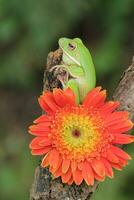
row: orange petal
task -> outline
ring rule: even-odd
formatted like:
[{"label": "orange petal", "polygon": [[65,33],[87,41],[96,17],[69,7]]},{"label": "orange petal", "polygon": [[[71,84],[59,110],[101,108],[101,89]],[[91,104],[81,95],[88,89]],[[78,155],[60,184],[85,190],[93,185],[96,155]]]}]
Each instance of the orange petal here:
[{"label": "orange petal", "polygon": [[34,123],[40,123],[45,122],[49,122],[53,120],[53,116],[50,116],[46,114],[44,114],[42,115],[36,119],[35,118]]},{"label": "orange petal", "polygon": [[99,108],[100,113],[104,115],[105,116],[107,115],[105,114],[109,114],[112,113],[115,109],[119,107],[120,103],[118,101],[114,102],[115,101],[108,101],[110,102],[106,102],[103,106]]},{"label": "orange petal", "polygon": [[[33,139],[29,145],[29,148],[32,149],[39,149],[43,147],[41,146],[40,143],[42,140],[43,139],[45,138],[43,137],[37,137]],[[48,144],[47,146],[49,146]]]},{"label": "orange petal", "polygon": [[38,149],[43,148],[39,146],[39,142],[41,138],[39,137],[37,137],[33,139],[29,145],[29,148],[32,149]]},{"label": "orange petal", "polygon": [[[50,131],[50,129],[48,128],[46,129],[46,131],[34,131],[32,130],[32,131],[30,130],[28,131],[31,134],[36,136],[40,136],[40,137],[48,137],[48,135]],[[48,129],[48,130],[47,130]]]},{"label": "orange petal", "polygon": [[53,95],[56,103],[58,106],[62,107],[66,106],[67,102],[66,97],[63,92],[63,90],[55,88],[53,91]]},{"label": "orange petal", "polygon": [[122,170],[122,166],[120,166],[120,165],[115,163],[111,163],[112,167],[120,171]]},{"label": "orange petal", "polygon": [[113,178],[113,171],[111,165],[106,159],[102,158],[105,168],[105,172],[108,177]]},{"label": "orange petal", "polygon": [[59,156],[60,156],[58,151],[54,148],[55,149],[51,150],[49,158],[50,167],[51,165],[53,168],[57,168],[57,166],[59,162]]},{"label": "orange petal", "polygon": [[117,163],[119,162],[119,160],[117,156],[112,152],[113,151],[109,149],[108,151],[107,149],[107,158],[110,162]]},{"label": "orange petal", "polygon": [[71,176],[70,180],[67,182],[69,186],[70,185],[73,183],[73,177]]},{"label": "orange petal", "polygon": [[134,136],[130,135],[122,134],[114,134],[114,138],[115,137],[113,141],[112,142],[112,143],[119,144],[127,144],[133,142],[134,142]]},{"label": "orange petal", "polygon": [[55,101],[52,93],[47,91],[46,93],[45,91],[41,97],[43,100],[53,112],[56,112],[59,108],[59,107],[56,103]]},{"label": "orange petal", "polygon": [[77,165],[79,170],[82,170],[83,168],[83,162],[79,162]]},{"label": "orange petal", "polygon": [[101,182],[104,181],[105,177],[102,177],[95,173],[94,172],[94,177],[96,180]]},{"label": "orange petal", "polygon": [[93,169],[96,173],[97,174],[102,177],[106,176],[105,175],[105,167],[102,161],[100,160],[98,160],[94,159],[91,164],[91,165]]},{"label": "orange petal", "polygon": [[110,116],[105,119],[105,123],[106,123],[108,127],[109,124],[109,126],[115,123],[117,124],[118,121],[121,121],[122,123],[122,120],[125,121],[127,120],[129,115],[127,111],[116,111],[114,112],[108,115]]},{"label": "orange petal", "polygon": [[76,184],[79,185],[82,183],[83,179],[82,175],[82,171],[81,171],[77,168],[73,173],[73,179]]},{"label": "orange petal", "polygon": [[62,172],[65,173],[67,172],[70,166],[70,160],[66,159],[64,159],[62,165]]},{"label": "orange petal", "polygon": [[67,173],[61,175],[62,181],[63,183],[67,183],[70,179],[72,174],[71,171],[71,170],[70,168],[67,172]]},{"label": "orange petal", "polygon": [[129,120],[125,121],[127,122],[120,123],[116,125],[108,127],[109,131],[114,134],[115,133],[121,133],[125,132],[129,130],[133,127],[133,123]]},{"label": "orange petal", "polygon": [[120,158],[120,157],[127,160],[131,160],[130,154],[129,156],[125,151],[124,151],[118,147],[114,146],[111,147],[112,152]]},{"label": "orange petal", "polygon": [[40,146],[45,147],[43,146],[48,146],[52,144],[52,141],[48,138],[46,137],[40,141],[39,144]]},{"label": "orange petal", "polygon": [[[50,167],[51,170],[52,175],[53,174],[58,173],[56,172],[60,169],[61,170],[62,159],[60,155],[59,157],[59,160],[57,166],[56,167],[50,166],[51,168]],[[61,173],[62,175],[62,170]],[[49,163],[50,163],[50,162],[49,161]]]},{"label": "orange petal", "polygon": [[43,158],[41,164],[42,167],[44,168],[48,166],[49,166],[49,153],[47,153]]},{"label": "orange petal", "polygon": [[59,154],[59,158],[58,162],[57,167],[53,168],[53,174],[60,168],[61,170],[62,163],[62,159],[60,155]]},{"label": "orange petal", "polygon": [[45,103],[43,97],[42,99],[42,94],[38,99],[39,104],[43,111],[48,112],[46,113],[52,114],[53,112],[49,106]]},{"label": "orange petal", "polygon": [[71,164],[71,168],[73,173],[76,169],[77,167],[76,161],[72,161]]},{"label": "orange petal", "polygon": [[104,102],[106,98],[106,90],[102,90],[104,91],[99,92],[96,96],[92,102],[92,106],[95,107],[99,107],[105,104],[104,103]]},{"label": "orange petal", "polygon": [[72,89],[68,88],[65,90],[64,89],[64,94],[66,98],[66,100],[68,103],[69,104],[73,106],[77,105],[76,104],[76,100],[75,95]]},{"label": "orange petal", "polygon": [[52,124],[49,122],[45,122],[47,123],[42,123],[30,126],[29,129],[32,131],[46,131],[50,130],[49,126]]},{"label": "orange petal", "polygon": [[121,158],[119,158],[119,162],[120,166],[124,166],[123,167],[127,165],[128,164],[127,160],[125,160]]},{"label": "orange petal", "polygon": [[126,127],[118,129],[109,129],[109,130],[112,134],[119,133],[124,133],[130,130],[131,130],[132,127],[128,126],[129,127]]},{"label": "orange petal", "polygon": [[86,107],[92,106],[92,104],[96,99],[96,98],[99,93],[101,89],[101,87],[97,87],[95,88],[87,94],[87,95],[83,102],[83,105]]},{"label": "orange petal", "polygon": [[31,152],[32,155],[43,155],[47,153],[51,150],[52,147],[50,146],[45,147],[40,149],[33,149]]},{"label": "orange petal", "polygon": [[29,127],[29,131],[28,132],[33,135],[40,136],[44,137],[42,136],[48,136],[48,133],[50,133],[50,129],[51,130],[49,126],[40,124],[35,124],[37,125],[33,125]]},{"label": "orange petal", "polygon": [[94,174],[92,169],[89,163],[88,162],[84,162],[83,164],[82,175],[84,179],[88,185],[93,185],[94,183]]},{"label": "orange petal", "polygon": [[57,178],[62,175],[62,167],[60,166],[57,170],[57,171],[53,173],[54,177]]},{"label": "orange petal", "polygon": [[112,118],[111,115],[112,114],[108,115],[108,119],[107,121],[107,117],[105,121],[106,126],[111,127],[111,126],[115,126],[115,127],[121,124],[122,124],[127,121],[127,118],[123,119],[121,116],[118,118]]}]

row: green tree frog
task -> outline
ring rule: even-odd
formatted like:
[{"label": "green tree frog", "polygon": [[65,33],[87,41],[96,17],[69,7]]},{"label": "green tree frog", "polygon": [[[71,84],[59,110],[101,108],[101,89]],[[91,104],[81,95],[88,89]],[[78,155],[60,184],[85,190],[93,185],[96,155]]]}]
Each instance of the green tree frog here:
[{"label": "green tree frog", "polygon": [[62,68],[67,72],[68,72],[71,78],[67,80],[65,84],[61,84],[63,85],[63,89],[69,87],[73,90],[76,96],[77,102],[77,103],[81,103],[89,91],[95,87],[96,83],[96,77],[94,65],[89,50],[86,48],[81,39],[77,38],[73,39],[64,38],[60,38],[59,41],[59,47],[62,49],[63,53],[62,59],[63,63],[62,65],[54,66],[57,68]]}]

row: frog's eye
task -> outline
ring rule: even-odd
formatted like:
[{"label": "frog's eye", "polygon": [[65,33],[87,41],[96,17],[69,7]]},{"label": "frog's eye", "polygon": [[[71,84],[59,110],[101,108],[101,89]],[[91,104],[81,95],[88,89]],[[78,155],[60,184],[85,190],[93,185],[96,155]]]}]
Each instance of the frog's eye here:
[{"label": "frog's eye", "polygon": [[73,50],[77,47],[76,46],[70,43],[69,42],[68,46],[70,50]]}]

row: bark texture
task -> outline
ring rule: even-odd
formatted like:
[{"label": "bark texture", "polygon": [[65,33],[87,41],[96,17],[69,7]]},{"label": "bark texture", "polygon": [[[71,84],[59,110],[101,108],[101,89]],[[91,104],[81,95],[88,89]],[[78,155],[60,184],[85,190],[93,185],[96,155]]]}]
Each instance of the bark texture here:
[{"label": "bark texture", "polygon": [[[99,183],[95,182],[94,186],[90,187],[83,183],[79,186],[77,186],[74,184],[70,186],[61,182],[60,178],[56,179],[53,179],[51,175],[48,170],[49,169],[44,169],[39,166],[38,166],[35,171],[35,175],[32,187],[30,193],[30,200],[89,200],[92,195],[95,191]],[[120,110],[126,110],[130,113],[130,117],[133,121],[134,119],[134,67],[134,58],[131,66],[126,69],[120,80],[116,90],[115,91],[113,97],[114,100],[119,100],[121,103]],[[52,66],[62,63],[61,62],[62,53],[60,49],[59,49],[54,52],[49,53],[47,60],[47,63],[45,68],[43,90],[51,90],[55,87],[62,87],[60,83],[56,77],[60,76],[64,82],[65,75],[66,75],[64,71],[60,71],[56,72],[56,70],[51,71]]]}]

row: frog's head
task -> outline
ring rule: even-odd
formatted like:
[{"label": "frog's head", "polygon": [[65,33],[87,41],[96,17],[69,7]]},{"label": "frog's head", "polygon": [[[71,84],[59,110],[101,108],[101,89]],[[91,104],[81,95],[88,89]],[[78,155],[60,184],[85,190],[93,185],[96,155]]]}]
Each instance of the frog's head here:
[{"label": "frog's head", "polygon": [[59,45],[63,52],[63,61],[67,64],[75,64],[80,65],[80,56],[81,48],[83,47],[83,43],[82,43],[81,39],[77,38],[73,39],[65,38],[60,38],[59,41]]}]

